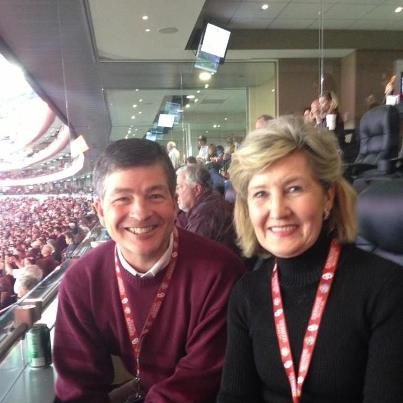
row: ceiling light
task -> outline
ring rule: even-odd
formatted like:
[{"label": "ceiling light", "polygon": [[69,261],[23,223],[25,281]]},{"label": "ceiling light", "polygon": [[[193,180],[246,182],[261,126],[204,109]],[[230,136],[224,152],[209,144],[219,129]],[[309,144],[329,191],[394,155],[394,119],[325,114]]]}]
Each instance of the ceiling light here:
[{"label": "ceiling light", "polygon": [[142,20],[147,20],[150,18],[146,15],[143,15],[142,18]]},{"label": "ceiling light", "polygon": [[133,114],[131,117],[131,119],[135,119],[136,118]]},{"label": "ceiling light", "polygon": [[137,92],[140,90],[137,88],[134,90]]},{"label": "ceiling light", "polygon": [[190,108],[190,104],[186,104],[185,107],[186,108]]},{"label": "ceiling light", "polygon": [[199,94],[201,91],[199,90],[195,91]]},{"label": "ceiling light", "polygon": [[189,99],[194,99],[195,97],[195,95],[187,95],[186,98]]},{"label": "ceiling light", "polygon": [[226,117],[223,119],[226,121],[229,119]]},{"label": "ceiling light", "polygon": [[269,7],[269,5],[267,4],[262,4],[261,9],[263,10],[267,10]]},{"label": "ceiling light", "polygon": [[133,108],[136,108],[137,106],[137,104],[133,104]]},{"label": "ceiling light", "polygon": [[205,84],[204,88],[206,89],[209,88],[209,84]]},{"label": "ceiling light", "polygon": [[214,123],[213,128],[217,128],[217,124],[215,124]]},{"label": "ceiling light", "polygon": [[142,111],[138,111],[138,114],[142,114]]},{"label": "ceiling light", "polygon": [[139,103],[143,102],[143,99],[139,99]]},{"label": "ceiling light", "polygon": [[150,32],[152,30],[148,28],[147,29],[146,27],[145,32]]},{"label": "ceiling light", "polygon": [[403,7],[397,7],[394,11],[396,12],[394,13],[399,13],[403,11]]},{"label": "ceiling light", "polygon": [[199,79],[202,81],[208,81],[210,80],[212,76],[211,73],[207,72],[204,71],[199,74]]},{"label": "ceiling light", "polygon": [[196,103],[200,100],[197,98],[195,98],[194,101]]}]

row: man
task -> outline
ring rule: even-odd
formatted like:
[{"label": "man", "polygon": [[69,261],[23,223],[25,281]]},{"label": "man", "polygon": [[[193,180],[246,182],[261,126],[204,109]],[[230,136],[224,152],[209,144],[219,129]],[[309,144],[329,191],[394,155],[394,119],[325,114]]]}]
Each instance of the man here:
[{"label": "man", "polygon": [[235,234],[232,222],[233,218],[232,206],[224,200],[223,196],[217,192],[213,190],[213,183],[209,172],[204,166],[198,165],[188,165],[180,168],[177,172],[177,190],[179,208],[184,212],[178,214],[178,225],[189,231],[194,232],[205,237],[221,242],[233,249],[237,251],[235,244]]},{"label": "man", "polygon": [[176,147],[176,143],[172,141],[169,141],[167,144],[167,149],[168,155],[175,170],[180,167],[180,152],[178,151]]},{"label": "man", "polygon": [[[175,199],[176,176],[166,151],[152,140],[134,139],[116,141],[108,146],[96,164],[93,177],[97,198],[95,205],[100,221],[107,229],[112,239],[89,252],[75,263],[67,272],[60,288],[58,312],[55,329],[54,360],[58,374],[56,393],[59,402],[105,403],[110,401],[107,393],[111,392],[111,401],[124,401],[129,395],[147,403],[207,403],[214,402],[218,390],[225,347],[225,321],[227,300],[233,284],[243,272],[243,266],[236,256],[219,244],[177,228],[174,224],[177,210]],[[129,381],[120,388],[112,390],[114,385]]]},{"label": "man", "polygon": [[198,147],[199,151],[197,156],[196,157],[197,161],[204,163],[207,161],[209,153],[206,136],[202,135],[198,137]]},{"label": "man", "polygon": [[267,114],[262,114],[264,115],[260,115],[256,120],[255,125],[255,129],[262,129],[267,127],[271,119],[272,121],[273,117]]}]

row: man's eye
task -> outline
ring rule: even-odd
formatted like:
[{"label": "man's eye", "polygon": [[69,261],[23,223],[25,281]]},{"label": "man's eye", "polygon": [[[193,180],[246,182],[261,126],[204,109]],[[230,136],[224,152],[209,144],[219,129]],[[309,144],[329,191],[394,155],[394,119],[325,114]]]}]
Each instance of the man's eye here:
[{"label": "man's eye", "polygon": [[149,197],[154,200],[159,200],[164,198],[164,195],[163,195],[159,193],[154,193],[149,196]]}]

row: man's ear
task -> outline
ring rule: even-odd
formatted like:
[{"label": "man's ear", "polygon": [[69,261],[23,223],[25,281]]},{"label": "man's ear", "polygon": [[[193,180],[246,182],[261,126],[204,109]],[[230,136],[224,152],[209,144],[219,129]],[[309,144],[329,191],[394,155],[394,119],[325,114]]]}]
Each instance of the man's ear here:
[{"label": "man's ear", "polygon": [[196,197],[198,197],[202,194],[204,190],[202,186],[200,184],[196,184],[195,187],[196,193]]},{"label": "man's ear", "polygon": [[105,227],[104,216],[104,212],[101,200],[98,197],[95,201],[93,206],[98,216],[100,222],[103,227]]}]

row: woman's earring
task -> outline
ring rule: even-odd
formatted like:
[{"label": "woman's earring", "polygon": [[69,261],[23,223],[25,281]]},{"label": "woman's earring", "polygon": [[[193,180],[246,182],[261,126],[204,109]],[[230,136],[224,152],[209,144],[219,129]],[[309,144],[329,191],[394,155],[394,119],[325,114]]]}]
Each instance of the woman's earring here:
[{"label": "woman's earring", "polygon": [[329,218],[330,212],[330,210],[326,209],[325,209],[323,214],[323,218],[325,221]]}]

